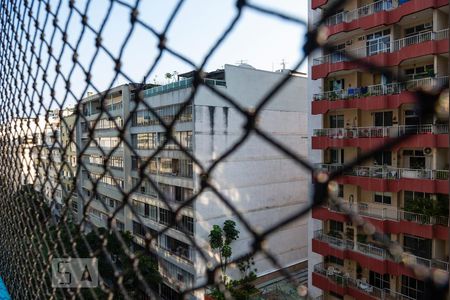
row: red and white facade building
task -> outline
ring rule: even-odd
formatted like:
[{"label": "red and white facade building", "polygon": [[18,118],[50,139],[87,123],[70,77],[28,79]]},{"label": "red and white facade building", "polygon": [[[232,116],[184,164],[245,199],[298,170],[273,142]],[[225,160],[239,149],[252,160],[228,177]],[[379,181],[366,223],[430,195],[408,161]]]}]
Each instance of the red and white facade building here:
[{"label": "red and white facade building", "polygon": [[[417,135],[357,166],[337,179],[339,186],[339,196],[344,202],[392,240],[399,243],[415,263],[445,272],[449,272],[449,220],[448,216],[449,188],[449,150],[448,123],[442,123],[433,116],[419,117],[414,108],[413,88],[448,85],[449,21],[449,2],[445,0],[383,0],[379,1],[349,0],[324,23],[328,33],[328,41],[335,48],[330,52],[318,50],[310,58],[311,139],[310,157],[325,170],[333,171],[371,149],[383,144],[417,124]],[[309,233],[311,240],[309,274],[310,291],[315,296],[325,299],[424,299],[425,284],[401,262],[394,260],[380,244],[363,234],[363,230],[354,225],[347,216],[331,205],[325,203],[312,211]],[[345,56],[344,52],[365,61],[386,67],[392,72],[407,77],[407,82],[398,83],[378,72],[370,72]],[[309,22],[314,25],[331,4],[326,0],[310,0]]]}]

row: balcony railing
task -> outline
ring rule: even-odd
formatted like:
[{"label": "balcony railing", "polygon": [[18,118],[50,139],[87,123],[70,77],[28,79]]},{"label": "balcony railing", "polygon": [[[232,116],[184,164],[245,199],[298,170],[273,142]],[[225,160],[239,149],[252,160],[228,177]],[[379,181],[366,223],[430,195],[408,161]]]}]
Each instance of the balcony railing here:
[{"label": "balcony railing", "polygon": [[[322,230],[318,230],[314,232],[314,239],[319,240],[325,242],[335,248],[342,249],[346,249],[362,253],[363,255],[375,257],[375,258],[384,260],[388,259],[393,260],[393,257],[389,254],[387,250],[378,247],[373,245],[361,243],[356,243],[350,240],[345,240],[341,239],[325,234],[324,234]],[[429,268],[437,268],[448,272],[448,264],[447,262],[435,259],[430,259],[424,258],[410,254],[403,254],[403,261],[409,263],[421,264]]]},{"label": "balcony railing", "polygon": [[378,299],[389,299],[414,300],[408,296],[392,291],[388,289],[381,289],[377,287],[371,285],[363,280],[357,279],[350,277],[348,273],[341,276],[342,273],[333,267],[322,263],[314,265],[314,273],[320,274],[320,275],[325,277],[329,280],[334,282],[338,285],[352,288],[369,295]]},{"label": "balcony railing", "polygon": [[350,11],[345,11],[331,16],[326,20],[325,24],[328,26],[339,24],[344,22],[348,23],[356,19],[367,16],[372,15],[378,12],[391,10],[396,8],[400,5],[397,0],[381,0],[358,8]]},{"label": "balcony railing", "polygon": [[108,105],[105,106],[105,110],[110,111],[108,112],[115,111],[122,109],[122,102],[117,102],[119,103],[116,103]]},{"label": "balcony railing", "polygon": [[[383,220],[389,220],[400,221],[402,220],[427,225],[439,225],[450,226],[449,220],[449,216],[432,216],[416,213],[411,212],[404,210],[391,207],[379,206],[370,205],[369,203],[361,202],[355,204],[353,203],[344,202],[344,207],[348,210],[354,211],[360,215]],[[343,210],[334,205],[327,205],[328,209],[338,212]]]},{"label": "balcony railing", "polygon": [[[355,166],[352,170],[345,172],[345,175],[366,177],[388,179],[400,179],[404,178],[409,179],[417,179],[440,180],[448,180],[449,171],[447,170],[416,169],[403,168],[399,168],[387,166]],[[319,166],[325,171],[332,172],[341,169],[343,165],[337,164],[323,164]]]},{"label": "balcony railing", "polygon": [[378,40],[368,41],[368,43],[373,42],[367,46],[359,48],[355,48],[339,50],[321,57],[315,58],[313,61],[313,65],[320,65],[326,63],[335,63],[349,61],[375,55],[381,53],[389,53],[398,51],[407,46],[422,43],[426,41],[443,40],[449,37],[448,29],[444,29],[436,32],[428,32],[420,33],[416,35],[392,41],[387,41],[380,39]]},{"label": "balcony railing", "polygon": [[319,93],[313,95],[313,100],[317,101],[322,100],[343,100],[367,97],[373,96],[390,95],[398,94],[408,90],[413,90],[422,87],[426,87],[447,86],[449,82],[448,76],[432,77],[428,77],[409,80],[405,82],[399,83],[380,84],[361,87],[330,91]]},{"label": "balcony railing", "polygon": [[[188,78],[186,79],[167,84],[151,88],[144,91],[144,97],[149,97],[169,92],[173,91],[190,87],[193,85],[193,78]],[[225,86],[226,86],[226,81],[224,80],[207,79],[203,79],[203,82],[208,85]]]},{"label": "balcony railing", "polygon": [[331,128],[315,129],[313,132],[313,136],[319,137],[323,137],[323,136],[336,139],[367,138],[380,138],[387,137],[394,138],[406,134],[448,134],[449,124],[425,124],[416,126],[412,125],[388,126],[361,127],[345,128]]}]

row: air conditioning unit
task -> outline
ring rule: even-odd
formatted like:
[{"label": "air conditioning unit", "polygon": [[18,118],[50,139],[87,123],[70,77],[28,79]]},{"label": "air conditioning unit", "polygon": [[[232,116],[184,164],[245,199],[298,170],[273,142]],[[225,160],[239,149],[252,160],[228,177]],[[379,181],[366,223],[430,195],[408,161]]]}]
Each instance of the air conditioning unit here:
[{"label": "air conditioning unit", "polygon": [[366,39],[366,37],[364,36],[360,36],[359,38],[358,36],[358,41],[362,41]]},{"label": "air conditioning unit", "polygon": [[428,22],[430,23],[426,23],[424,24],[424,28],[432,28],[433,25],[432,22]]},{"label": "air conditioning unit", "polygon": [[423,151],[424,155],[428,156],[432,155],[432,149],[428,147],[424,148]]},{"label": "air conditioning unit", "polygon": [[349,41],[345,41],[347,42],[345,43],[347,46],[352,44],[352,40],[347,40]]}]

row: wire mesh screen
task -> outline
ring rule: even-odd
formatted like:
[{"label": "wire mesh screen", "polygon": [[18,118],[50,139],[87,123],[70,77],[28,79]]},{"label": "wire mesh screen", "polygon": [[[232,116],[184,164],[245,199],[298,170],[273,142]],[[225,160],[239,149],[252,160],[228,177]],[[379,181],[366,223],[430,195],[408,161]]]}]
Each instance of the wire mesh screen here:
[{"label": "wire mesh screen", "polygon": [[[420,263],[338,197],[338,185],[335,180],[385,150],[398,146],[424,129],[416,123],[401,130],[388,142],[363,153],[354,160],[336,169],[319,167],[285,146],[260,127],[258,121],[262,112],[292,79],[291,73],[285,73],[276,85],[250,109],[218,88],[224,84],[220,79],[205,78],[205,65],[224,44],[232,31],[246,16],[246,12],[258,13],[307,30],[306,21],[244,0],[236,1],[234,17],[204,54],[202,63],[195,63],[180,51],[169,46],[167,33],[180,14],[185,0],[178,1],[160,29],[149,25],[145,11],[140,11],[140,2],[111,0],[95,21],[87,15],[94,1],[82,1],[2,0],[1,4],[0,93],[1,178],[0,211],[0,273],[14,299],[73,298],[87,299],[156,298],[163,294],[161,280],[171,267],[158,265],[157,247],[165,233],[175,229],[184,235],[185,243],[176,244],[173,249],[181,258],[188,258],[193,252],[206,263],[205,281],[183,286],[179,293],[188,298],[195,291],[217,287],[226,298],[232,298],[218,275],[224,264],[230,265],[245,261],[249,256],[262,255],[289,280],[294,280],[293,276],[265,246],[265,241],[278,230],[308,215],[312,208],[329,203],[342,212],[367,235],[378,241],[391,260],[401,262],[426,284],[424,298],[444,299],[448,285],[448,272]],[[262,232],[255,228],[214,182],[213,172],[251,137],[257,136],[280,152],[292,162],[292,168],[300,166],[312,174],[312,198],[309,204],[287,218],[279,220]],[[174,130],[177,124],[191,120],[193,113],[192,101],[201,87],[221,99],[245,118],[240,138],[207,166],[192,154],[192,135]],[[199,196],[206,191],[213,193],[251,235],[250,250],[223,263],[210,258],[207,247],[198,244],[193,232],[195,217],[183,215],[183,209],[192,207]],[[448,118],[448,82],[438,81],[426,88],[408,87],[408,78],[364,59],[359,52],[342,52],[324,59],[354,62],[354,66],[374,73],[378,73],[412,91],[417,113],[423,117],[431,115],[446,122]],[[57,288],[52,285],[52,260],[65,257],[98,258],[99,286],[95,288]],[[153,50],[155,55],[145,72],[141,82],[135,83],[126,73],[122,56],[134,32],[139,30],[147,32],[159,41]],[[311,24],[301,49],[302,57],[292,68],[298,70],[314,50],[335,51],[335,45],[327,43],[327,26],[337,21],[335,13],[346,1],[332,2],[318,23]],[[191,67],[193,71],[187,79],[164,86],[149,83],[154,70],[164,55],[173,56]],[[172,192],[181,200],[174,206],[166,186],[157,182],[150,172],[167,168],[166,172],[192,175],[193,164],[197,170],[199,186],[193,191],[177,190]],[[155,108],[144,101],[145,97],[189,86],[193,88],[182,103],[163,109]],[[100,91],[95,84],[95,78],[104,76],[94,71],[100,52],[113,62],[115,67],[108,88]],[[128,33],[118,43],[118,49],[110,49],[102,40],[111,22],[129,25]],[[131,196],[135,193],[152,193],[165,203],[166,210],[156,212],[152,206],[136,204]],[[177,162],[177,167],[157,160],[159,155],[168,149],[175,149],[183,153],[186,163]],[[139,122],[147,126],[159,126],[159,132],[127,138],[131,126]],[[131,164],[139,176],[132,180],[131,189],[124,188],[126,179],[117,175],[125,164]],[[151,218],[153,214],[160,214],[158,229],[145,226],[144,217]],[[82,97],[73,91],[73,80],[85,80]],[[128,19],[110,20],[111,16],[117,8],[127,11]],[[114,198],[99,192],[103,185],[114,186]],[[423,175],[448,180],[448,170]],[[307,288],[298,288],[296,298],[309,297]],[[124,218],[132,218],[132,233],[125,230]],[[377,176],[398,176],[383,168]],[[116,85],[118,77],[127,79],[128,85]],[[132,159],[126,160],[119,154],[128,150]],[[126,108],[119,99],[126,99],[133,104]],[[114,136],[98,134],[99,130],[114,132]],[[372,297],[389,299],[382,291]],[[144,158],[139,149],[153,150]],[[87,51],[91,60],[80,59]],[[124,118],[115,112],[127,110]],[[93,43],[83,43],[88,36]],[[80,25],[73,30],[73,21]],[[67,11],[62,20],[61,10]],[[91,147],[99,150],[93,154]]]}]

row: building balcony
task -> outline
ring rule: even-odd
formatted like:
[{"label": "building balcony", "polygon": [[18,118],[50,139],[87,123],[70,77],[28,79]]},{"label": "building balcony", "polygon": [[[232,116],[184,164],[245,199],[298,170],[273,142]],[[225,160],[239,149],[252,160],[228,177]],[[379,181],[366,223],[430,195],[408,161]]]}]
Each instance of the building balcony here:
[{"label": "building balcony", "polygon": [[[448,238],[450,224],[448,216],[432,216],[415,213],[389,206],[361,202],[352,204],[346,203],[344,207],[358,214],[375,226],[379,231],[387,233],[398,234],[402,233],[414,235],[429,239],[435,238],[445,240]],[[350,218],[337,207],[328,205],[314,208],[312,212],[312,217],[321,220],[333,220],[341,222],[350,222]]]},{"label": "building balcony", "polygon": [[367,299],[371,300],[376,299],[393,299],[412,300],[414,299],[409,297],[388,289],[383,289],[370,285],[367,281],[353,278],[347,274],[343,274],[343,272],[337,268],[321,263],[314,265],[314,270],[312,276],[313,285],[325,291],[331,291],[343,296],[348,295],[360,300]]},{"label": "building balcony", "polygon": [[405,134],[405,133],[414,135],[398,144],[393,149],[410,148],[422,148],[426,147],[435,148],[448,148],[448,124],[425,124],[419,126],[409,125],[373,127],[332,128],[317,129],[313,131],[312,144],[312,149],[324,149],[331,148],[356,147],[365,150],[370,150],[388,142],[392,139]]},{"label": "building balcony", "polygon": [[361,266],[382,274],[388,273],[395,276],[405,275],[412,277],[416,277],[411,269],[402,262],[410,264],[417,264],[422,265],[428,268],[438,269],[443,271],[448,272],[448,262],[435,259],[429,259],[421,257],[408,253],[403,254],[402,261],[395,261],[388,251],[375,245],[356,242],[352,240],[346,240],[325,234],[320,230],[316,230],[312,242],[312,251],[326,257],[330,255],[343,259],[349,259],[358,262]]},{"label": "building balcony", "polygon": [[364,110],[397,109],[403,104],[415,103],[414,93],[410,92],[418,88],[430,88],[444,86],[448,86],[449,81],[448,76],[441,76],[439,77],[428,77],[410,80],[402,83],[398,83],[380,84],[342,90],[329,91],[313,95],[312,110],[312,115],[324,114],[331,110],[354,108]]},{"label": "building balcony", "polygon": [[313,59],[312,74],[312,79],[317,79],[324,78],[333,72],[358,69],[361,65],[361,61],[377,65],[388,67],[392,67],[400,65],[404,60],[409,59],[416,58],[428,55],[433,55],[445,53],[449,52],[448,37],[448,29],[444,29],[436,32],[426,32],[389,42],[383,42],[380,40],[376,43],[365,47],[340,50],[324,56]]},{"label": "building balcony", "polygon": [[[449,194],[448,180],[449,176],[449,170],[414,169],[385,166],[356,166],[336,179],[337,183],[356,185],[366,190],[382,192],[392,192],[396,193],[403,190],[413,191],[437,194]],[[342,168],[342,165],[336,164],[322,164],[320,167],[325,171],[332,172]]]},{"label": "building balcony", "polygon": [[[189,78],[182,80],[171,83],[164,85],[153,87],[144,91],[144,98],[158,95],[178,90],[192,87],[193,85],[193,78]],[[208,85],[213,86],[217,86],[226,87],[226,82],[225,80],[221,80],[209,79],[205,78],[207,79],[203,79],[203,82]]]},{"label": "building balcony", "polygon": [[[437,8],[443,6],[448,5],[448,1],[444,0],[430,0],[426,1],[416,0],[407,1],[395,0],[381,0],[358,8],[350,11],[345,11],[332,16],[328,18],[325,24],[328,28],[328,33],[330,36],[341,32],[347,32],[358,29],[366,30],[380,26],[393,24],[398,22],[405,16],[430,8]],[[315,3],[323,5],[323,0],[316,0]]]},{"label": "building balcony", "polygon": [[312,0],[311,3],[311,7],[312,9],[316,9],[324,5],[329,1],[327,0]]}]

